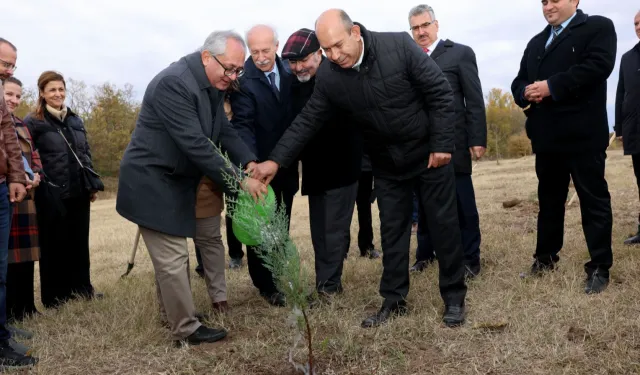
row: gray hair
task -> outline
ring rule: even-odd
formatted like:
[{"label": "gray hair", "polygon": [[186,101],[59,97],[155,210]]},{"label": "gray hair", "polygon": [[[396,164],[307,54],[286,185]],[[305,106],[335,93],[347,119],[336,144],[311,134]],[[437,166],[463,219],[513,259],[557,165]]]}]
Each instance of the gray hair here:
[{"label": "gray hair", "polygon": [[274,45],[278,44],[279,40],[278,38],[278,34],[275,28],[269,25],[263,24],[257,24],[259,25],[255,25],[248,30],[245,35],[245,38],[248,43],[249,36],[254,29],[259,28],[266,28],[270,30],[273,34],[273,41]]},{"label": "gray hair", "polygon": [[206,51],[210,52],[214,56],[219,55],[223,55],[226,50],[228,40],[231,39],[238,41],[242,45],[245,50],[247,46],[241,36],[237,33],[231,30],[224,30],[222,31],[215,31],[210,34],[206,39],[203,45],[199,50],[201,52]]},{"label": "gray hair", "polygon": [[408,19],[410,23],[410,21],[412,17],[424,14],[424,13],[428,12],[431,18],[431,22],[436,21],[436,19],[434,11],[432,7],[428,5],[424,4],[421,4],[414,7],[409,11],[409,15]]}]

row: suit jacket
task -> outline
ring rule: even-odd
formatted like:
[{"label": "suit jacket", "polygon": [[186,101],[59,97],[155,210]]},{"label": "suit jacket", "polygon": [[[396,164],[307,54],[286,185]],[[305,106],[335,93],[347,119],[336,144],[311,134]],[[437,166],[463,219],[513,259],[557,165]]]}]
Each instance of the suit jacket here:
[{"label": "suit jacket", "polygon": [[239,137],[226,118],[223,107],[223,93],[212,87],[205,73],[199,53],[193,53],[185,56],[156,75],[146,89],[134,132],[121,161],[116,210],[123,217],[143,227],[178,237],[194,237],[196,218],[196,190],[204,174],[226,191],[230,190],[224,179],[223,172],[241,174],[237,167],[228,167],[225,161],[216,151],[210,140],[221,146],[223,152],[227,152],[233,163],[245,165],[256,158]]},{"label": "suit jacket", "polygon": [[[276,62],[280,77],[280,88],[279,98],[274,92],[267,77],[255,64],[250,56],[244,64],[245,72],[239,83],[239,90],[232,92],[230,99],[234,118],[230,121],[240,136],[256,156],[262,161],[266,160],[282,135],[289,126],[293,120],[291,86],[295,78],[285,67],[280,58],[276,55]],[[279,171],[271,183],[276,191],[284,190],[293,195],[298,190],[299,182],[297,163],[290,168],[284,168]]]},{"label": "suit jacket", "polygon": [[[534,153],[547,152],[570,152],[603,151],[608,147],[609,131],[606,107],[607,91],[607,79],[614,68],[617,44],[617,37],[612,20],[599,16],[589,16],[578,10],[574,18],[545,51],[545,45],[550,36],[551,26],[549,25],[528,43],[521,61],[520,69],[511,87],[515,102],[525,110],[527,135],[531,140]],[[547,80],[552,95],[546,98],[540,103],[531,103],[523,97],[526,86],[536,81]]]},{"label": "suit jacket", "polygon": [[615,110],[615,131],[618,136],[623,136],[624,154],[629,155],[640,153],[640,42],[629,51],[622,56],[616,97]]},{"label": "suit jacket", "polygon": [[486,113],[481,84],[479,77],[475,53],[470,47],[448,40],[441,40],[431,54],[431,58],[436,62],[443,72],[453,90],[455,113],[453,120],[456,130],[456,150],[453,155],[453,161],[456,173],[472,174],[472,162],[469,147],[474,146],[481,146],[486,147],[487,139]]}]

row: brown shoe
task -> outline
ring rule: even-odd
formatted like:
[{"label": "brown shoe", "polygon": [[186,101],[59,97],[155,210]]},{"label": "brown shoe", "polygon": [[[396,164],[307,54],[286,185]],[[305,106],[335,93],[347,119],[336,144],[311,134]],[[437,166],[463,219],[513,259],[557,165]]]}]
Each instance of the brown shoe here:
[{"label": "brown shoe", "polygon": [[214,311],[225,315],[229,313],[230,309],[227,301],[222,301],[220,302],[216,302],[212,303],[212,307]]}]

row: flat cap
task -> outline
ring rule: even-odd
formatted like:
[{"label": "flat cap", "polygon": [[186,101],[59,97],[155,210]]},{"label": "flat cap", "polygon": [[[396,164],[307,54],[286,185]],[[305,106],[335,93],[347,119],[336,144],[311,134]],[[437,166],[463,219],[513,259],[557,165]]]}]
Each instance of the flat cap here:
[{"label": "flat cap", "polygon": [[281,55],[283,59],[296,61],[295,60],[303,59],[310,54],[316,52],[321,48],[318,40],[314,31],[306,28],[302,28],[291,35],[284,46]]}]

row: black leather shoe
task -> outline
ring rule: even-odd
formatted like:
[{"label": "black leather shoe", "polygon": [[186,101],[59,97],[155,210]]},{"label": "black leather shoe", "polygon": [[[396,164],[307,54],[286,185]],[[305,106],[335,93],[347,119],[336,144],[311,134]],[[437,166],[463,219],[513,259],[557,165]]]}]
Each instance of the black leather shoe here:
[{"label": "black leather shoe", "polygon": [[22,353],[23,350],[19,351],[12,347],[9,341],[2,341],[0,344],[0,371],[4,370],[22,368],[33,366],[38,363],[38,359],[29,355],[27,350],[27,353]]},{"label": "black leather shoe", "polygon": [[435,262],[435,259],[427,259],[429,260],[418,261],[410,268],[410,272],[422,272],[428,268],[429,266]]},{"label": "black leather shoe", "polygon": [[538,260],[535,260],[531,267],[531,268],[530,272],[531,276],[539,277],[543,275],[545,272],[549,272],[554,270],[555,269],[555,265],[553,262],[549,263],[543,263]]},{"label": "black leather shoe", "polygon": [[445,305],[445,311],[443,317],[443,321],[447,327],[455,327],[459,326],[463,324],[465,320],[465,309],[464,305]]},{"label": "black leather shoe", "polygon": [[286,305],[286,298],[283,293],[278,292],[274,292],[276,293],[268,294],[262,294],[261,292],[262,297],[270,304],[277,307],[285,307]]},{"label": "black leather shoe", "polygon": [[585,294],[595,294],[600,293],[606,289],[609,283],[609,277],[600,271],[596,269],[596,270],[589,274],[586,281],[585,288]]},{"label": "black leather shoe", "polygon": [[373,315],[365,319],[361,324],[361,328],[370,328],[377,327],[385,323],[390,319],[396,316],[400,316],[405,315],[408,311],[406,304],[394,304],[390,306],[384,304],[379,311]]},{"label": "black leather shoe", "polygon": [[370,249],[363,253],[361,253],[362,258],[363,257],[365,257],[371,259],[377,259],[381,257],[381,253],[374,249]]},{"label": "black leather shoe", "polygon": [[624,242],[625,245],[633,245],[640,244],[640,224],[638,227],[638,231],[635,235],[631,236],[627,239]]},{"label": "black leather shoe", "polygon": [[223,329],[216,329],[201,325],[196,331],[189,336],[182,340],[175,341],[176,346],[180,346],[186,343],[192,345],[197,345],[203,343],[211,343],[219,341],[227,336],[227,331]]},{"label": "black leather shoe", "polygon": [[472,279],[476,277],[480,272],[481,268],[480,264],[476,264],[478,265],[465,265],[465,279]]}]

